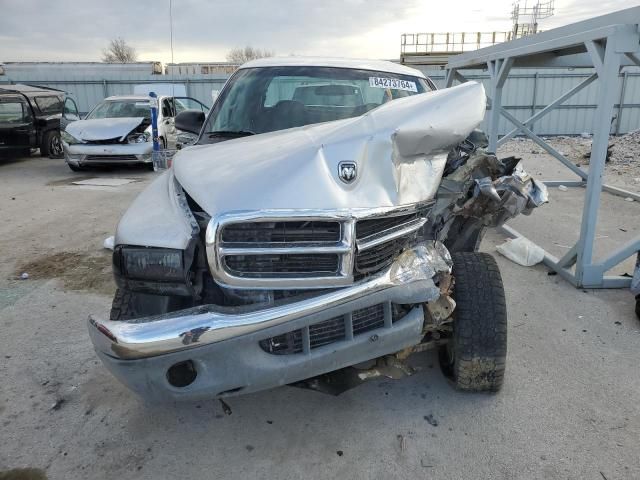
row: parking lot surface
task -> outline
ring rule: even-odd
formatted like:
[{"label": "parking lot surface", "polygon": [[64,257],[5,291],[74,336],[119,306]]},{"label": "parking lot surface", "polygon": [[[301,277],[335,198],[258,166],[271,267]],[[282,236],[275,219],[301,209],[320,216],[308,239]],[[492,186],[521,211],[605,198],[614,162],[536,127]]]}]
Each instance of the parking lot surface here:
[{"label": "parking lot surface", "polygon": [[[218,400],[152,406],[143,403],[108,373],[93,352],[85,324],[88,314],[107,317],[114,289],[110,271],[110,254],[102,245],[129,203],[157,174],[144,169],[100,170],[73,174],[61,161],[34,157],[0,161],[0,437],[0,471],[27,467],[41,469],[49,479],[126,478],[146,479],[173,478],[310,478],[390,479],[413,478],[464,479],[640,479],[640,326],[630,292],[622,290],[577,290],[542,266],[523,268],[494,253],[503,236],[489,232],[481,249],[495,254],[504,277],[509,315],[508,371],[503,390],[497,395],[467,394],[454,391],[439,371],[436,353],[431,352],[414,358],[420,372],[404,380],[376,380],[336,397],[290,387],[229,399],[226,411]],[[513,224],[559,256],[577,238],[583,189],[552,190],[550,203],[529,216],[520,218]],[[604,252],[640,231],[640,204],[604,194],[596,254]],[[541,178],[562,178],[548,159],[538,158],[527,167]],[[96,179],[132,179],[116,186],[76,185],[72,181]],[[618,268],[631,274],[634,263],[630,260]]]}]

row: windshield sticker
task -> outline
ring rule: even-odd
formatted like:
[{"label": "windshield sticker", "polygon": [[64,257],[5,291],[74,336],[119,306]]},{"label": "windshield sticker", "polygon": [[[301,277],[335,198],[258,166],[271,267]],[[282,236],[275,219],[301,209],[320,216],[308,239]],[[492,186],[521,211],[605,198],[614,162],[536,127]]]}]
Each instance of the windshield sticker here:
[{"label": "windshield sticker", "polygon": [[369,81],[370,87],[379,88],[386,88],[416,92],[417,93],[416,83],[412,81],[409,81],[392,78],[376,77],[369,77]]}]

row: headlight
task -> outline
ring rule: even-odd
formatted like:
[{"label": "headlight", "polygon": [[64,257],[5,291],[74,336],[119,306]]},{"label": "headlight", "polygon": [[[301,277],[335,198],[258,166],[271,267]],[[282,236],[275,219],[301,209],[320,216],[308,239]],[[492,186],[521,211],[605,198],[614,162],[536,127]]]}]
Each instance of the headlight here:
[{"label": "headlight", "polygon": [[61,137],[64,142],[70,145],[85,143],[65,131],[61,131]]},{"label": "headlight", "polygon": [[127,140],[129,144],[133,144],[142,143],[148,142],[150,139],[150,134],[146,132],[142,133],[136,133],[128,135]]},{"label": "headlight", "polygon": [[114,268],[116,274],[130,280],[137,280],[161,282],[185,282],[186,274],[184,267],[183,254],[182,250],[155,248],[135,247],[123,246],[116,249],[114,253]]}]

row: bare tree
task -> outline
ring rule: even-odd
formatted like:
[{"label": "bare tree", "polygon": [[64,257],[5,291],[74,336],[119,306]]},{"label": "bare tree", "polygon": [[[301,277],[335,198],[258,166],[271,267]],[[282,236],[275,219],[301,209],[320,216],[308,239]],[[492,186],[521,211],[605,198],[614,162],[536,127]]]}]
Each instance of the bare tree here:
[{"label": "bare tree", "polygon": [[230,50],[226,56],[227,61],[233,63],[242,64],[248,61],[260,58],[268,57],[273,56],[276,52],[265,49],[256,48],[249,46],[243,48],[241,47]]},{"label": "bare tree", "polygon": [[109,46],[102,51],[102,61],[106,63],[131,63],[137,61],[137,54],[134,48],[128,45],[124,39],[120,37],[110,40]]}]

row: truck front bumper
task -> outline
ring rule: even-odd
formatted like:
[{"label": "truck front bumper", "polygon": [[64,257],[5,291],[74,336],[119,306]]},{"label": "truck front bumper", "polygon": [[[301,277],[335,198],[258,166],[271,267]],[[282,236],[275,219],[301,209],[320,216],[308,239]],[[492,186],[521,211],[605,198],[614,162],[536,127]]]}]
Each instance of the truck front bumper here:
[{"label": "truck front bumper", "polygon": [[[125,321],[103,321],[90,318],[88,326],[91,339],[99,356],[107,368],[128,387],[145,398],[170,400],[220,397],[253,392],[298,381],[398,351],[421,342],[424,319],[422,304],[439,299],[441,290],[435,285],[441,274],[450,273],[451,260],[444,246],[435,241],[402,253],[384,273],[351,286],[291,303],[251,311],[209,305],[158,316]],[[315,348],[310,341],[309,326],[335,318],[344,320],[344,336],[341,340]],[[301,331],[302,345],[300,352],[288,354],[276,354],[265,351],[259,342],[293,331]],[[352,312],[378,305],[384,305],[384,325],[357,335],[352,320]],[[391,304],[413,306],[406,315],[394,321],[391,312]]]}]

